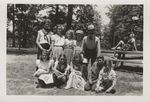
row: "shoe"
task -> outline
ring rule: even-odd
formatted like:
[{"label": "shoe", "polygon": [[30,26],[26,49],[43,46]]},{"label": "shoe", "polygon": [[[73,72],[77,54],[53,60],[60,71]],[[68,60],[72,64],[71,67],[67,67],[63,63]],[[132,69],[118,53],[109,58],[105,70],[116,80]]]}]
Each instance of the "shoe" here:
[{"label": "shoe", "polygon": [[56,90],[58,88],[54,86],[53,89]]},{"label": "shoe", "polygon": [[39,84],[35,87],[37,88],[41,88],[41,86]]},{"label": "shoe", "polygon": [[110,49],[114,50],[117,48],[114,47]]},{"label": "shoe", "polygon": [[64,89],[69,89],[69,87],[64,87]]}]

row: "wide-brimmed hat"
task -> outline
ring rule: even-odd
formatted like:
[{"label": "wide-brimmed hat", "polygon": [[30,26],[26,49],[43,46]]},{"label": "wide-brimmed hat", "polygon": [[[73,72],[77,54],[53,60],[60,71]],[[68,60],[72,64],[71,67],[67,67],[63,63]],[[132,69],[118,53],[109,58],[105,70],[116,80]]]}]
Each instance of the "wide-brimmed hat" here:
[{"label": "wide-brimmed hat", "polygon": [[77,29],[76,34],[80,34],[84,35],[84,34],[82,30],[78,30]]},{"label": "wide-brimmed hat", "polygon": [[95,30],[94,25],[93,26],[92,24],[88,26],[88,30]]}]

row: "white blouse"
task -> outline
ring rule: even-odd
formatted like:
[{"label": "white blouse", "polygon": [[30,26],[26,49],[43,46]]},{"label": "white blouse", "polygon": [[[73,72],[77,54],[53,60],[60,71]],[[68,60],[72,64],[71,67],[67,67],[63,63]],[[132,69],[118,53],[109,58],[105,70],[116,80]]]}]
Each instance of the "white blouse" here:
[{"label": "white blouse", "polygon": [[54,33],[50,32],[46,35],[45,36],[42,30],[40,30],[39,29],[38,34],[40,37],[40,44],[45,43],[51,44],[49,43],[51,43],[50,41],[51,35]]},{"label": "white blouse", "polygon": [[55,34],[56,35],[52,35],[51,38],[54,43],[55,46],[63,46],[65,41],[65,37],[64,36],[60,37],[59,35]]}]

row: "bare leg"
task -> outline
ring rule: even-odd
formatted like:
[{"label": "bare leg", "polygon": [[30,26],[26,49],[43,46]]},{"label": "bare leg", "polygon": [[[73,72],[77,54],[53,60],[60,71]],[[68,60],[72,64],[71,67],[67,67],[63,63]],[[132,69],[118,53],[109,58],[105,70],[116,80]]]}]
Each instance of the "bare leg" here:
[{"label": "bare leg", "polygon": [[114,49],[113,50],[117,49],[117,47],[121,47],[125,44],[124,43],[122,40],[114,47],[110,49]]}]

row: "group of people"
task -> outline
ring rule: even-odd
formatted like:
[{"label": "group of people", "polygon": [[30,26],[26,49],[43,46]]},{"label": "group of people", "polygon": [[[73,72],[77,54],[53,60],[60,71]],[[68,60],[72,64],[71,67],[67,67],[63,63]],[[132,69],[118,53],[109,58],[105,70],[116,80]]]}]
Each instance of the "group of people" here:
[{"label": "group of people", "polygon": [[36,71],[34,74],[34,76],[38,77],[38,83],[37,88],[41,87],[46,88],[54,87],[58,88],[62,88],[66,89],[73,88],[80,90],[100,92],[110,92],[116,88],[113,87],[115,87],[117,79],[116,74],[112,67],[111,62],[104,59],[104,58],[101,54],[100,41],[98,37],[97,36],[96,38],[94,25],[90,24],[87,28],[88,32],[87,37],[82,30],[78,30],[74,31],[75,30],[70,29],[66,32],[65,37],[62,33],[63,29],[64,29],[62,25],[59,25],[55,26],[55,32],[50,31],[51,27],[52,24],[50,20],[45,20],[44,24],[42,29],[38,31],[36,42],[38,46],[38,51],[36,63]]}]

